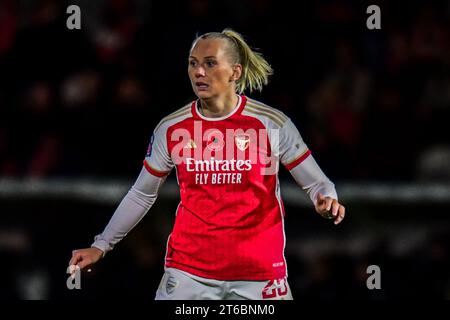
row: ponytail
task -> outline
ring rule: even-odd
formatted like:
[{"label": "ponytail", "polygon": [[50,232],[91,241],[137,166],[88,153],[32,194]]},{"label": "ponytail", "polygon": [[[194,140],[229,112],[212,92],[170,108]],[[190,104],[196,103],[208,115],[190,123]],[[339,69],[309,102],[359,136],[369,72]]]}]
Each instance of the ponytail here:
[{"label": "ponytail", "polygon": [[233,63],[238,63],[242,65],[242,75],[236,82],[236,86],[237,92],[241,94],[247,89],[251,92],[255,90],[262,91],[264,85],[267,85],[269,76],[273,74],[273,69],[260,53],[254,52],[244,40],[241,34],[231,29],[224,29],[221,33],[215,32],[205,34],[197,38],[194,42],[194,45],[198,39],[217,38],[226,39],[230,45],[230,54]]}]

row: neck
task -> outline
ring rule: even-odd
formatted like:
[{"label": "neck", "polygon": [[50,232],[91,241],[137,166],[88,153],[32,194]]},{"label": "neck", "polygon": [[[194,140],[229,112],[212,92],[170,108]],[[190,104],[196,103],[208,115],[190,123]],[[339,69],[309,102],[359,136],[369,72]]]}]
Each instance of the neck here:
[{"label": "neck", "polygon": [[233,91],[232,93],[217,97],[206,99],[200,99],[201,111],[205,117],[209,117],[214,118],[221,117],[225,116],[233,111],[237,107],[238,97]]}]

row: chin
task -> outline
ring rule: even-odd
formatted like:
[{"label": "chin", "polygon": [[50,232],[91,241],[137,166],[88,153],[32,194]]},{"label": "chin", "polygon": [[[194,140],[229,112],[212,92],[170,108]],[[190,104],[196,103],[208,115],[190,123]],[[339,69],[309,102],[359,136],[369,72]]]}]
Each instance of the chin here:
[{"label": "chin", "polygon": [[196,94],[198,98],[203,99],[207,99],[212,97],[212,94],[210,92],[206,91],[197,91]]}]

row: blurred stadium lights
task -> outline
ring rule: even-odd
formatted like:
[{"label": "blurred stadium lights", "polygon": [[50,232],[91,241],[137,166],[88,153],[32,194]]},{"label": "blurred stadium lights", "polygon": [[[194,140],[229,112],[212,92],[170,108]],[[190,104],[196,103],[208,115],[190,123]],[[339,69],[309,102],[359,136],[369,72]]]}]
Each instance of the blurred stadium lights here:
[{"label": "blurred stadium lights", "polygon": [[[35,199],[39,198],[56,199],[69,199],[94,202],[104,204],[114,204],[121,200],[131,186],[131,182],[123,180],[116,180],[102,181],[91,179],[74,180],[70,179],[24,179],[12,179],[2,178],[0,182],[0,199]],[[351,202],[380,203],[389,202],[413,204],[418,203],[450,203],[450,184],[427,183],[417,184],[357,183],[340,183],[337,187],[340,199],[344,202]],[[296,185],[292,183],[282,183],[281,191],[285,203],[294,206],[308,206],[310,202],[306,194]],[[167,181],[161,189],[159,197],[169,200],[179,200],[179,188],[175,181]]]}]

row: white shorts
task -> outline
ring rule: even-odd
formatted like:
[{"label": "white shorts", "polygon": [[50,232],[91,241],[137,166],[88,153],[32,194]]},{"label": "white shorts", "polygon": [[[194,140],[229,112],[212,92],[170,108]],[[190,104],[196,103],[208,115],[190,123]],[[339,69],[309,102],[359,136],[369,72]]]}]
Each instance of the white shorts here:
[{"label": "white shorts", "polygon": [[293,300],[289,286],[286,278],[263,281],[223,281],[204,278],[173,268],[166,268],[155,297],[156,300]]}]

